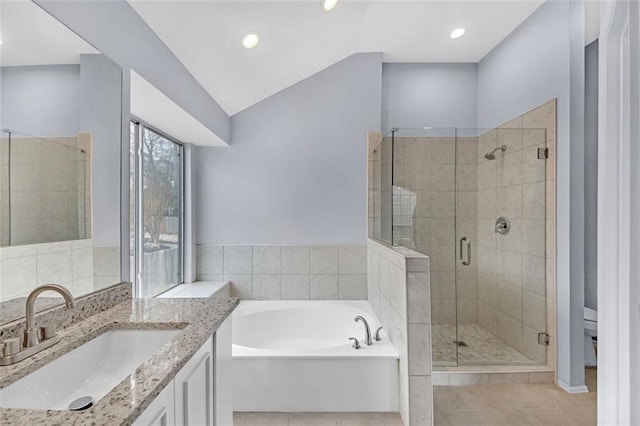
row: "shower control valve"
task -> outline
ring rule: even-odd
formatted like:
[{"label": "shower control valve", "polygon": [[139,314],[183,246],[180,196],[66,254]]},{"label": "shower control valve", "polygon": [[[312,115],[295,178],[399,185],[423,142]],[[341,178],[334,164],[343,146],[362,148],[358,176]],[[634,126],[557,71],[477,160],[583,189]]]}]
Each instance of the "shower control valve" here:
[{"label": "shower control valve", "polygon": [[496,221],[495,228],[495,232],[499,234],[504,235],[508,234],[510,230],[510,222],[507,218],[503,217],[499,217]]}]

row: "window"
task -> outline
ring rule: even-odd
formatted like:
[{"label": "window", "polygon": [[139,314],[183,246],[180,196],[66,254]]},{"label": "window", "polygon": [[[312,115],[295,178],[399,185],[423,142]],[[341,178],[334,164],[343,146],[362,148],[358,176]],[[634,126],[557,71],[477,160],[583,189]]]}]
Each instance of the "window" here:
[{"label": "window", "polygon": [[132,264],[132,280],[135,284],[137,297],[153,297],[183,282],[183,165],[182,144],[139,121],[132,121],[130,128],[130,193],[130,248],[133,255]]}]

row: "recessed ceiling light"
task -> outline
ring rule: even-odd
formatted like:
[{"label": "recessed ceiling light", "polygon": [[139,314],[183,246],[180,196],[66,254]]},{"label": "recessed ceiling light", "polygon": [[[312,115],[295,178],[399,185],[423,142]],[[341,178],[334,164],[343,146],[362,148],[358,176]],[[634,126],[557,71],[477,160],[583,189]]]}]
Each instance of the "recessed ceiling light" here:
[{"label": "recessed ceiling light", "polygon": [[464,28],[459,28],[454,30],[453,30],[451,34],[450,33],[450,38],[454,39],[458,39],[464,36],[464,35],[466,31]]},{"label": "recessed ceiling light", "polygon": [[322,0],[322,7],[325,12],[328,12],[334,9],[336,6],[338,2],[338,0]]},{"label": "recessed ceiling light", "polygon": [[0,46],[2,44],[2,40],[0,40]]},{"label": "recessed ceiling light", "polygon": [[248,49],[254,48],[259,42],[259,40],[260,40],[258,35],[254,33],[249,33],[244,37],[243,42],[243,46]]}]

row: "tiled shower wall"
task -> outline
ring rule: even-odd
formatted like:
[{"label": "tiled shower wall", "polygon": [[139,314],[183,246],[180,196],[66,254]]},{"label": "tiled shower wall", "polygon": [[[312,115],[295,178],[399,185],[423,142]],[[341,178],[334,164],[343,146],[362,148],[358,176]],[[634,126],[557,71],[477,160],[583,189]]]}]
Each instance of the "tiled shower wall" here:
[{"label": "tiled shower wall", "polygon": [[324,299],[363,300],[367,299],[367,271],[366,246],[240,246],[198,245],[196,267],[198,280],[231,281],[231,296],[243,299],[268,300],[319,300]]},{"label": "tiled shower wall", "polygon": [[[432,318],[434,324],[456,324],[456,312],[461,323],[477,323],[478,303],[475,261],[469,266],[462,266],[456,260],[457,247],[454,242],[464,235],[476,241],[477,163],[477,137],[459,137],[456,144],[456,137],[418,137],[412,138],[396,137],[394,142],[393,165],[394,182],[393,195],[393,242],[428,255],[431,263],[431,276]],[[456,296],[455,273],[458,267],[458,308],[456,311]],[[458,226],[456,238],[456,185],[458,190]]]},{"label": "tiled shower wall", "polygon": [[90,196],[91,180],[91,163],[86,160],[91,158],[91,133],[80,133],[77,138],[12,138],[10,156],[8,138],[0,139],[0,221],[0,246],[34,244],[90,238],[91,226],[91,200]]},{"label": "tiled shower wall", "polygon": [[[537,333],[549,330],[551,335],[555,335],[555,289],[554,260],[555,230],[553,221],[555,209],[555,100],[480,136],[478,145],[477,242],[478,262],[478,323],[515,349],[535,361],[545,362],[546,347],[538,344]],[[502,216],[508,218],[512,224],[509,234],[501,235],[494,232],[496,218]],[[505,144],[508,149],[495,160],[485,160],[484,154]],[[538,159],[538,148],[549,147],[550,159],[546,161]],[[547,315],[552,315],[548,322]]]}]

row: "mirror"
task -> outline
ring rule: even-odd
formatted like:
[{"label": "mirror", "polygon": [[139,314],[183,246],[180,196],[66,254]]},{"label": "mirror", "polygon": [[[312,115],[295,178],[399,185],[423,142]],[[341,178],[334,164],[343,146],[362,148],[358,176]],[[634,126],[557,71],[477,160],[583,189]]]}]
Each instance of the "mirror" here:
[{"label": "mirror", "polygon": [[[122,127],[122,69],[31,1],[0,2],[0,156],[0,324],[24,316],[24,299],[37,285],[54,282],[66,286],[78,297],[121,281],[120,276],[120,170]],[[62,301],[52,292],[39,300],[40,309],[47,308]]]},{"label": "mirror", "polygon": [[[0,247],[46,243],[91,238],[90,186],[91,132],[82,132],[74,137],[37,137],[7,128],[2,130],[0,141],[0,156],[3,160],[0,166],[0,192],[3,196],[0,217]],[[4,68],[6,87],[5,92],[15,91],[12,77],[23,73],[22,67]]]}]

